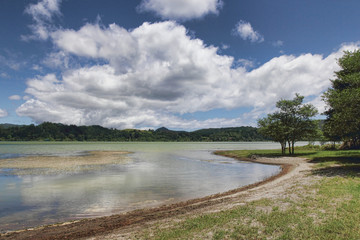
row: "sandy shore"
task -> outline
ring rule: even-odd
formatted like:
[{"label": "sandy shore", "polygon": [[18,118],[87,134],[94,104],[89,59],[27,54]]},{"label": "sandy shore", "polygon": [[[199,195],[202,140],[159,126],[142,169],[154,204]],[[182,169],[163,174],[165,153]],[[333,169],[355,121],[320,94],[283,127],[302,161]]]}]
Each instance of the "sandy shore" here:
[{"label": "sandy shore", "polygon": [[181,221],[187,216],[210,212],[215,212],[232,208],[236,206],[245,204],[252,201],[264,198],[275,198],[283,195],[296,184],[305,184],[308,180],[307,173],[311,168],[311,164],[304,159],[298,158],[283,157],[281,158],[264,158],[248,159],[246,160],[259,163],[281,165],[283,170],[277,175],[269,178],[261,182],[223,193],[179,203],[148,209],[142,209],[122,214],[91,219],[87,219],[66,223],[41,227],[29,230],[18,231],[0,235],[0,239],[101,239],[134,239],[139,232],[150,229],[155,223],[159,223],[168,226],[175,222]]}]

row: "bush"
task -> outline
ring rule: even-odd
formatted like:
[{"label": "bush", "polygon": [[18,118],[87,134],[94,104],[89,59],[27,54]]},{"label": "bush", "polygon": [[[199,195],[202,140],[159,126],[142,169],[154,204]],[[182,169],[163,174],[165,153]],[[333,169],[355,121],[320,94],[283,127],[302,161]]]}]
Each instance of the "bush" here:
[{"label": "bush", "polygon": [[311,143],[308,144],[304,146],[298,147],[297,148],[297,149],[302,150],[320,150],[320,146],[319,145],[315,145]]},{"label": "bush", "polygon": [[336,143],[332,144],[325,144],[321,146],[321,150],[339,150],[340,148],[340,144],[335,144]]}]

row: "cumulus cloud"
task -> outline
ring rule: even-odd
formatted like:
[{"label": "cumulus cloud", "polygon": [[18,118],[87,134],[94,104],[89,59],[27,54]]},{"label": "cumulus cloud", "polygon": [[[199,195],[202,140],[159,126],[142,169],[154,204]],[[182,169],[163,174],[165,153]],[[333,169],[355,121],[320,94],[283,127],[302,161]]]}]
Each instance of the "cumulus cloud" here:
[{"label": "cumulus cloud", "polygon": [[41,0],[35,4],[29,4],[25,10],[25,13],[31,16],[33,20],[33,24],[29,26],[33,34],[31,35],[22,36],[23,40],[47,40],[50,34],[53,30],[52,21],[53,23],[53,17],[61,15],[60,10],[60,5],[62,0]]},{"label": "cumulus cloud", "polygon": [[259,43],[264,41],[264,37],[261,34],[254,30],[250,23],[242,20],[240,20],[235,27],[234,31],[233,29],[233,34],[240,36],[243,40],[249,40],[252,42],[259,42]]},{"label": "cumulus cloud", "polygon": [[[243,66],[234,67],[235,60],[231,56],[219,55],[217,47],[205,45],[201,40],[190,36],[184,26],[171,21],[156,23],[145,23],[134,29],[128,30],[114,24],[105,28],[95,24],[88,24],[77,30],[58,30],[51,35],[52,40],[62,54],[92,60],[98,64],[75,67],[63,71],[61,75],[49,74],[28,80],[26,89],[27,101],[16,110],[19,115],[31,117],[36,122],[48,121],[84,125],[99,124],[107,127],[126,128],[137,128],[165,126],[180,129],[194,129],[206,127],[220,127],[250,124],[255,122],[256,118],[272,110],[276,101],[280,98],[291,98],[298,92],[305,96],[319,95],[329,87],[331,77],[337,68],[336,59],[340,57],[343,50],[359,46],[355,44],[344,46],[328,56],[305,54],[299,56],[285,55],[273,59],[259,67],[249,71]],[[231,109],[245,107],[253,110],[234,119],[218,118],[202,121],[183,119],[181,114],[207,111],[215,109]]]},{"label": "cumulus cloud", "polygon": [[[224,70],[230,68],[232,61],[231,57],[217,55],[217,47],[206,47],[201,40],[192,38],[188,36],[185,28],[173,22],[164,22],[152,24],[146,23],[132,31],[128,31],[114,24],[104,29],[97,25],[87,25],[77,31],[71,30],[58,31],[52,35],[54,41],[60,49],[74,55],[93,59],[100,58],[108,61],[108,64],[98,65],[70,70],[64,73],[61,79],[57,79],[55,75],[48,75],[29,80],[26,93],[35,97],[17,109],[19,114],[31,116],[39,122],[47,116],[69,123],[79,119],[77,123],[90,124],[103,120],[105,125],[120,126],[136,126],[148,122],[158,125],[159,114],[181,113],[210,110],[213,106],[218,105],[216,99],[210,99],[206,93],[210,88],[209,83],[220,91],[221,87],[227,80],[219,81],[220,75],[230,75]],[[192,98],[201,99],[193,104],[187,104]],[[43,114],[37,113],[36,109],[44,109]],[[129,120],[127,116],[136,116]],[[58,108],[59,103],[64,108]]]},{"label": "cumulus cloud", "polygon": [[208,14],[218,14],[219,9],[221,8],[223,4],[222,0],[170,0],[143,0],[138,7],[138,11],[146,11],[154,13],[163,19],[177,20],[181,20],[183,21],[193,19],[200,18]]},{"label": "cumulus cloud", "polygon": [[8,99],[13,100],[21,100],[21,96],[17,95],[13,95],[8,97],[10,98]]},{"label": "cumulus cloud", "polygon": [[0,109],[0,118],[8,116],[8,114],[6,110],[2,109]]},{"label": "cumulus cloud", "polygon": [[242,66],[246,68],[246,69],[251,68],[253,68],[255,65],[253,61],[246,59],[238,59],[234,64],[234,65],[237,69],[240,66]]}]

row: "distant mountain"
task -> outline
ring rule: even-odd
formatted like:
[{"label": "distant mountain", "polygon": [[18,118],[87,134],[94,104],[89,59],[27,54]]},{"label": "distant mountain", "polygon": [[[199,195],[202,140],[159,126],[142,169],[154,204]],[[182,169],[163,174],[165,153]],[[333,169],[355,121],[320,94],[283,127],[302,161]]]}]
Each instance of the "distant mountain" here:
[{"label": "distant mountain", "polygon": [[158,129],[154,131],[157,132],[167,132],[172,131],[164,127],[160,127],[162,128],[158,128]]},{"label": "distant mountain", "polygon": [[212,129],[203,129],[191,132],[170,130],[165,127],[162,127],[156,130],[143,130],[131,129],[121,130],[105,128],[97,125],[89,126],[67,125],[56,123],[45,122],[37,126],[33,125],[24,125],[2,124],[0,126],[0,141],[145,141],[180,141],[184,142],[193,141],[257,141],[271,140],[258,133],[258,129],[253,127],[214,128]]}]

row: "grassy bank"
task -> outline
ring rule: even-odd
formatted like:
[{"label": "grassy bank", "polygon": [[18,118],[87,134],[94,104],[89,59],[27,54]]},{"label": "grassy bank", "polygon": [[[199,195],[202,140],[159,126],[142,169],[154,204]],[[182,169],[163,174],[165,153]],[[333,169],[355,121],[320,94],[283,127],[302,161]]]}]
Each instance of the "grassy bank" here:
[{"label": "grassy bank", "polygon": [[[360,151],[323,151],[303,148],[296,150],[296,156],[308,158],[313,163],[313,169],[306,174],[306,183],[300,183],[291,187],[284,195],[273,199],[265,198],[216,213],[203,214],[199,216],[189,217],[177,223],[172,223],[166,227],[160,225],[137,236],[141,239],[360,239]],[[278,151],[264,150],[254,151],[228,151],[222,153],[236,157],[247,157],[251,155],[266,156],[278,156]]]}]

